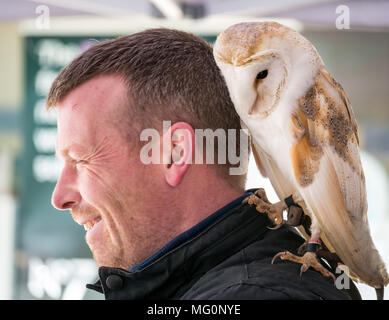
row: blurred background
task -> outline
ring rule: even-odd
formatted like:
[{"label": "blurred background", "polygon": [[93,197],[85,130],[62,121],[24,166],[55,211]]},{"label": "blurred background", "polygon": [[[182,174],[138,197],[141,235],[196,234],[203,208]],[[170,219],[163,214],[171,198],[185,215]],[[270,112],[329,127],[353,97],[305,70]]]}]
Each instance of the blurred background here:
[{"label": "blurred background", "polygon": [[[313,0],[268,1],[264,0],[54,0],[39,1],[19,0],[0,0],[0,235],[0,299],[102,299],[102,296],[85,289],[85,284],[97,280],[97,268],[84,241],[84,229],[73,222],[69,214],[57,212],[50,204],[50,199],[61,165],[54,157],[56,130],[56,115],[45,111],[45,98],[56,74],[77,55],[96,42],[154,27],[169,27],[191,32],[212,43],[220,32],[232,24],[244,21],[275,20],[299,31],[315,45],[331,74],[342,84],[350,99],[360,128],[362,156],[366,179],[369,205],[368,217],[375,244],[389,267],[389,175],[389,0],[355,0],[351,1]],[[247,188],[264,186],[272,202],[278,200],[269,182],[261,177],[251,158]],[[374,289],[363,285],[357,285],[364,299],[375,299]]]}]

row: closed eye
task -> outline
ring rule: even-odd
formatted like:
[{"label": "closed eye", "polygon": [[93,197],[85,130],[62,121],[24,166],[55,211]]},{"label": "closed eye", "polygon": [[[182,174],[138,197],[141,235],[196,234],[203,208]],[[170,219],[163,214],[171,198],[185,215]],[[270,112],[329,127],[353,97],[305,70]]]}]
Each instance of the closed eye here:
[{"label": "closed eye", "polygon": [[87,162],[86,160],[80,160],[72,159],[72,162],[75,167],[79,168],[79,167],[84,165],[88,163]]},{"label": "closed eye", "polygon": [[85,160],[76,160],[76,164],[85,164],[88,162]]}]

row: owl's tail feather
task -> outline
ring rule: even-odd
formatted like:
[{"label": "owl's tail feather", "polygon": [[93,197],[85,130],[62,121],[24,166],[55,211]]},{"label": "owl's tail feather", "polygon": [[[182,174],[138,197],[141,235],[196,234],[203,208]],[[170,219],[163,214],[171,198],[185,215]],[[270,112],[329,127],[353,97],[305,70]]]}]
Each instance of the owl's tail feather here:
[{"label": "owl's tail feather", "polygon": [[383,300],[384,298],[384,287],[380,287],[382,288],[378,288],[374,289],[376,290],[377,300]]}]

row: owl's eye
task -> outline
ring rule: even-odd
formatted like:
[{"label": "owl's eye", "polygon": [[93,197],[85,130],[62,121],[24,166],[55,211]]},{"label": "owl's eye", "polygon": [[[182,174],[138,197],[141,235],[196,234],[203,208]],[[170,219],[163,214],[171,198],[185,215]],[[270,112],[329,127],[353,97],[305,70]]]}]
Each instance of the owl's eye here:
[{"label": "owl's eye", "polygon": [[259,72],[256,77],[256,79],[262,79],[266,78],[268,74],[268,70],[264,70],[260,72]]}]

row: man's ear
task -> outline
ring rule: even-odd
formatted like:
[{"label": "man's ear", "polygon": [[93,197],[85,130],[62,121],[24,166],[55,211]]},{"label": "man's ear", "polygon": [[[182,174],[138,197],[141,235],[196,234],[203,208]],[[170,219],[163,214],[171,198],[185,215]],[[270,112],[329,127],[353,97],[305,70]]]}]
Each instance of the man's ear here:
[{"label": "man's ear", "polygon": [[188,123],[182,122],[177,122],[170,127],[164,134],[163,139],[163,161],[165,173],[165,180],[170,186],[175,187],[179,185],[192,162],[195,144],[195,134],[193,128]]}]

